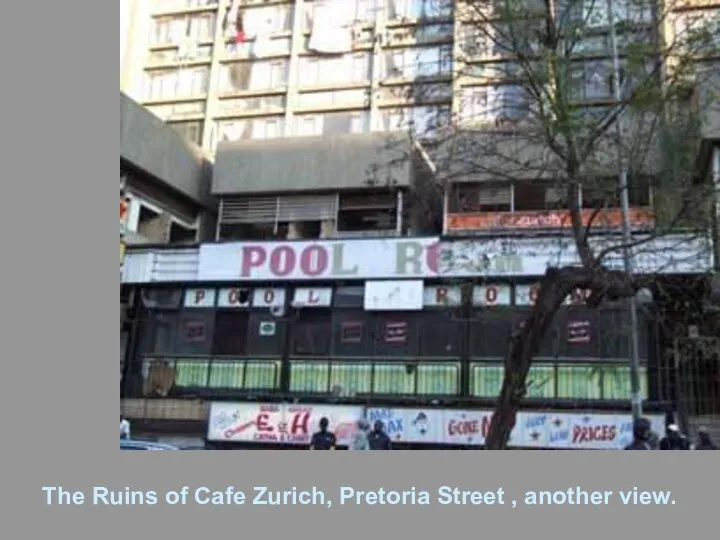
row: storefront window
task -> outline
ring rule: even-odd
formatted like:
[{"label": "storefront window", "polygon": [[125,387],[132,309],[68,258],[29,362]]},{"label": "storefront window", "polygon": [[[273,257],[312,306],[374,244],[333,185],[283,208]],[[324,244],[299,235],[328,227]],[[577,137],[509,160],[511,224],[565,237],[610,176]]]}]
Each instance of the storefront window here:
[{"label": "storefront window", "polygon": [[[538,399],[605,400],[630,400],[630,368],[624,365],[608,364],[543,364],[532,365],[527,380],[528,384],[527,397]],[[471,367],[470,392],[473,397],[484,398],[495,398],[499,395],[503,381],[504,369],[502,363],[474,363]],[[642,366],[640,373],[642,395],[646,397],[648,392],[647,370]]]},{"label": "storefront window", "polygon": [[555,368],[551,365],[536,365],[531,367],[528,377],[528,381],[527,398],[539,398],[552,399],[555,394]]},{"label": "storefront window", "polygon": [[415,394],[415,371],[407,368],[404,364],[379,364],[375,366],[373,385],[373,393],[378,394],[409,395]]},{"label": "storefront window", "polygon": [[417,395],[455,395],[459,394],[459,383],[460,365],[453,363],[449,364],[421,365],[417,366]]},{"label": "storefront window", "polygon": [[221,389],[268,390],[278,389],[280,385],[281,361],[269,360],[220,360],[214,359],[210,365],[210,375],[207,387]]},{"label": "storefront window", "polygon": [[333,356],[340,357],[365,357],[372,356],[373,350],[373,344],[371,330],[371,324],[372,320],[369,314],[361,310],[350,309],[341,311],[334,313],[332,334],[333,342]]},{"label": "storefront window", "polygon": [[281,356],[285,345],[285,338],[286,322],[263,311],[258,311],[250,314],[248,326],[247,343],[247,354],[250,356]]},{"label": "storefront window", "polygon": [[329,390],[329,382],[330,364],[327,362],[291,362],[290,371],[290,391],[296,393],[327,393]]},{"label": "storefront window", "polygon": [[496,397],[499,395],[503,379],[503,366],[499,364],[473,364],[471,371],[471,395],[475,397]]},{"label": "storefront window", "polygon": [[461,355],[461,351],[463,347],[463,339],[462,326],[460,320],[452,320],[450,312],[437,310],[433,312],[422,314],[419,323],[419,355],[424,357],[455,358]]},{"label": "storefront window", "polygon": [[330,378],[330,389],[337,388],[341,389],[343,395],[370,394],[372,387],[372,364],[357,364],[333,363],[331,367]]},{"label": "storefront window", "polygon": [[601,399],[601,388],[599,382],[599,371],[597,367],[572,365],[573,366],[558,366],[557,371],[558,388],[557,397],[561,399]]},{"label": "storefront window", "polygon": [[374,350],[375,356],[382,357],[394,356],[401,357],[412,357],[418,354],[418,331],[417,318],[413,313],[403,312],[390,312],[388,313],[377,313],[374,318]]},{"label": "storefront window", "polygon": [[183,312],[180,316],[173,353],[180,356],[191,355],[193,356],[210,355],[212,349],[214,324],[215,314],[213,310],[197,309],[190,309]]},{"label": "storefront window", "polygon": [[216,316],[214,330],[212,352],[213,355],[242,356],[246,355],[248,326],[249,320],[249,314],[247,311],[235,310],[230,311],[217,311]]},{"label": "storefront window", "polygon": [[207,386],[210,362],[207,360],[203,361],[189,360],[177,360],[175,366],[175,387],[203,387]]},{"label": "storefront window", "polygon": [[297,318],[293,321],[292,328],[292,345],[291,354],[294,356],[326,356],[330,354],[332,323],[332,314],[330,310],[322,310],[315,309],[300,311]]}]

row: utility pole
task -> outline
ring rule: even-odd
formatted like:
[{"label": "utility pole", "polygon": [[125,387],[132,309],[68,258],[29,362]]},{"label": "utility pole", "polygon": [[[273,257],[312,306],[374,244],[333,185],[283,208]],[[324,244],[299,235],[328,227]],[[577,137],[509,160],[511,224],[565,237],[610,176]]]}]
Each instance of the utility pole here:
[{"label": "utility pole", "polygon": [[[632,239],[632,233],[630,225],[629,212],[628,173],[623,156],[621,115],[616,121],[618,144],[618,164],[619,168],[618,183],[622,215],[622,235],[625,246],[623,250],[624,269],[629,277],[633,277],[633,258],[630,246]],[[642,416],[642,396],[640,386],[639,340],[638,329],[637,302],[636,295],[632,295],[627,300],[627,304],[630,321],[630,371],[632,414],[635,421]],[[620,82],[621,70],[618,50],[613,5],[613,0],[608,0],[608,18],[613,61],[613,69],[614,73],[613,82],[614,98],[618,106],[622,98]],[[619,0],[623,3],[627,0]]]}]

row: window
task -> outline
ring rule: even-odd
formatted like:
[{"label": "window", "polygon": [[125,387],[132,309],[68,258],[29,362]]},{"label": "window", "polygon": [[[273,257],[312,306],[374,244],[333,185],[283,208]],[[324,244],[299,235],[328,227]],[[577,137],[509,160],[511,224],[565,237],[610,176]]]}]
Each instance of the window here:
[{"label": "window", "polygon": [[518,85],[502,85],[500,86],[490,86],[467,88],[463,89],[461,101],[461,117],[466,121],[517,121],[528,117],[530,110],[530,101],[522,86]]},{"label": "window", "polygon": [[197,238],[197,230],[194,228],[188,228],[174,221],[170,223],[169,239],[169,243],[194,243]]},{"label": "window", "polygon": [[249,6],[244,8],[243,17],[243,25],[245,32],[252,35],[273,33],[290,31],[292,28],[292,6],[286,5],[277,5],[275,6],[251,7]]},{"label": "window", "polygon": [[250,356],[266,356],[277,357],[282,356],[285,340],[286,322],[273,316],[268,312],[257,311],[250,314],[248,326],[247,343],[247,354]]},{"label": "window", "polygon": [[[343,0],[343,8],[352,20],[360,22],[371,22],[375,20],[375,12],[380,0]],[[305,31],[311,30],[313,24],[315,7],[316,5],[314,1],[305,1],[303,5],[304,17]]]},{"label": "window", "polygon": [[349,286],[341,287],[343,286],[336,288],[334,299],[334,306],[341,308],[363,308],[364,304],[364,286]]},{"label": "window", "polygon": [[420,341],[419,346],[419,355],[427,357],[450,358],[460,356],[463,342],[462,326],[459,320],[453,320],[450,311],[440,309],[423,315],[419,324]]},{"label": "window", "polygon": [[506,184],[454,184],[453,189],[453,195],[450,200],[450,212],[502,212],[511,210],[511,198],[512,194],[511,187]]},{"label": "window", "polygon": [[337,217],[337,231],[346,232],[377,230],[396,230],[396,195],[379,193],[375,195],[341,195],[340,204]]},{"label": "window", "polygon": [[[618,181],[616,177],[609,178],[597,178],[582,184],[582,193],[583,207],[591,209],[606,208],[620,208],[620,200],[618,186]],[[644,177],[630,176],[628,179],[628,191],[629,203],[631,207],[649,207],[652,179]]]},{"label": "window", "polygon": [[159,45],[182,42],[187,40],[198,41],[209,41],[214,38],[215,28],[215,16],[211,13],[205,14],[187,15],[167,17],[161,17],[154,19],[151,37],[152,44]]},{"label": "window", "polygon": [[190,122],[170,122],[167,124],[177,131],[182,137],[199,145],[201,144],[202,134],[202,122],[198,121],[194,121]]},{"label": "window", "polygon": [[226,141],[233,141],[247,139],[265,139],[282,137],[284,133],[284,119],[280,117],[269,117],[244,120],[236,120],[222,121],[218,122],[214,136],[215,144]]},{"label": "window", "polygon": [[156,354],[160,355],[172,353],[174,346],[175,335],[178,322],[178,313],[171,311],[164,311],[160,312],[154,312],[149,315],[147,319],[147,323],[143,329],[143,344],[142,349],[145,354]]},{"label": "window", "polygon": [[282,89],[287,84],[288,68],[288,60],[274,60],[272,61],[236,62],[222,65],[220,71],[220,86],[223,91],[270,90]]},{"label": "window", "polygon": [[420,78],[450,75],[452,71],[452,46],[440,46],[398,50],[386,53],[385,58],[385,76],[389,78],[400,78],[414,80]]},{"label": "window", "polygon": [[411,126],[417,138],[426,139],[436,137],[438,129],[444,126],[449,122],[450,116],[450,109],[446,106],[422,106],[420,107],[410,107],[398,109],[383,110],[381,114],[381,129],[386,131],[401,130],[406,130]]},{"label": "window", "polygon": [[239,112],[246,112],[258,110],[261,111],[271,109],[284,109],[285,105],[285,96],[269,96],[249,97],[225,99],[219,101],[219,108],[222,114],[229,114]]},{"label": "window", "polygon": [[332,356],[343,357],[368,357],[373,355],[371,324],[371,316],[361,309],[336,311],[334,316],[332,332],[333,340]]},{"label": "window", "polygon": [[300,107],[311,107],[326,108],[329,106],[343,105],[361,107],[365,106],[369,98],[369,91],[364,89],[353,89],[349,90],[341,90],[322,92],[303,93],[298,96]]},{"label": "window", "polygon": [[292,345],[291,354],[294,356],[309,356],[313,357],[329,355],[330,351],[331,337],[331,321],[332,315],[330,310],[312,309],[298,311],[298,318],[292,323]]},{"label": "window", "polygon": [[174,353],[178,355],[209,355],[212,349],[214,322],[214,310],[210,309],[189,309],[182,312],[179,319],[178,332],[176,338],[176,345]]},{"label": "window", "polygon": [[422,19],[429,18],[448,17],[452,15],[452,3],[445,0],[389,0],[387,7],[387,13],[389,18],[394,19],[399,18]]},{"label": "window", "polygon": [[147,74],[147,79],[146,95],[148,100],[163,100],[187,97],[200,96],[207,92],[208,79],[209,75],[209,68],[205,67],[200,67],[196,68],[186,68],[170,71],[154,71]]},{"label": "window", "polygon": [[297,115],[295,119],[296,123],[296,135],[309,136],[327,134],[334,134],[355,133],[368,131],[369,125],[369,111],[358,111],[356,112],[347,112],[329,113],[318,115]]},{"label": "window", "polygon": [[515,211],[536,211],[551,210],[565,207],[563,200],[565,195],[560,187],[551,186],[541,182],[535,182],[533,183],[516,183],[514,187],[514,207]]},{"label": "window", "polygon": [[599,61],[589,61],[577,64],[573,66],[571,76],[571,87],[570,94],[573,98],[583,100],[608,99],[613,96],[613,78],[612,80],[613,67],[611,61],[601,60]]},{"label": "window", "polygon": [[231,311],[218,311],[216,314],[215,325],[215,329],[213,337],[212,352],[213,355],[226,355],[245,356],[247,349],[247,337],[249,318],[249,313],[241,310],[233,310]]},{"label": "window", "polygon": [[419,338],[416,314],[405,312],[375,313],[372,329],[374,345],[374,356],[388,356],[411,357],[417,355]]},{"label": "window", "polygon": [[369,83],[371,59],[369,53],[355,53],[332,58],[316,57],[300,57],[299,82],[300,87],[331,86],[353,83]]},{"label": "window", "polygon": [[451,38],[453,34],[453,25],[449,24],[424,24],[426,25],[419,26],[416,31],[416,40],[420,43],[427,41],[435,41],[444,38]]}]

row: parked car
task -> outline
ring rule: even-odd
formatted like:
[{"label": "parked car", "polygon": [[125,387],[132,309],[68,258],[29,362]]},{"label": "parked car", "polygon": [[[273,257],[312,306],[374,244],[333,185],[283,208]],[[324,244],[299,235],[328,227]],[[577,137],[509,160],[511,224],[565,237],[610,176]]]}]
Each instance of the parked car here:
[{"label": "parked car", "polygon": [[123,450],[179,450],[179,448],[173,445],[149,441],[125,439],[120,439],[120,449]]}]

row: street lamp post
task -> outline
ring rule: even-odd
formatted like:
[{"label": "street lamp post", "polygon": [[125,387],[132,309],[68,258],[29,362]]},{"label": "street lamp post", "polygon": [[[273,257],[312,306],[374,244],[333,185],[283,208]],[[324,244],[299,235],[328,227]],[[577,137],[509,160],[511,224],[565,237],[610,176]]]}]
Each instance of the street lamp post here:
[{"label": "street lamp post", "polygon": [[[619,170],[618,179],[622,216],[622,232],[624,245],[623,254],[624,269],[628,276],[633,276],[633,258],[630,246],[632,239],[629,215],[628,173],[623,154],[621,117],[616,120],[618,143],[618,160]],[[634,421],[642,416],[642,397],[640,387],[640,374],[637,302],[635,295],[631,295],[627,300],[630,323],[630,372],[632,413]],[[610,28],[610,37],[612,52],[614,77],[613,78],[613,88],[615,101],[618,105],[622,99],[620,81],[621,74],[613,7],[613,0],[608,0],[608,20]]]}]

